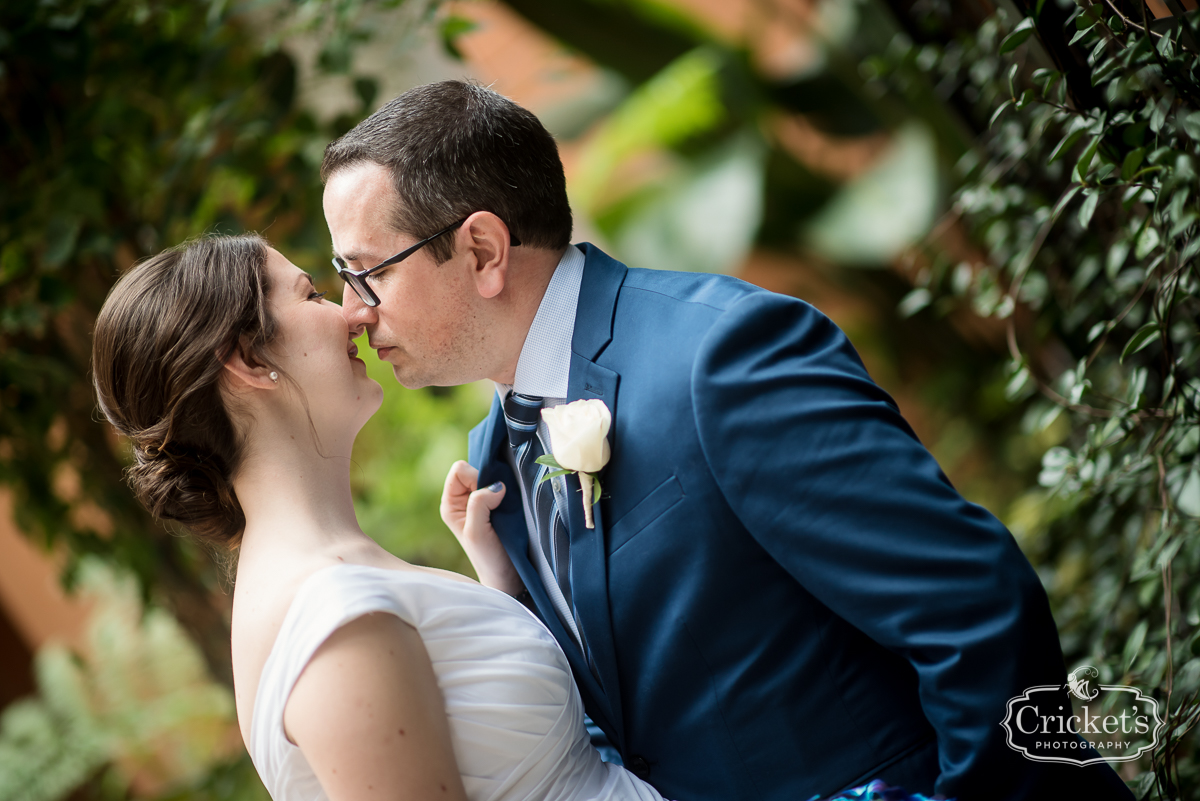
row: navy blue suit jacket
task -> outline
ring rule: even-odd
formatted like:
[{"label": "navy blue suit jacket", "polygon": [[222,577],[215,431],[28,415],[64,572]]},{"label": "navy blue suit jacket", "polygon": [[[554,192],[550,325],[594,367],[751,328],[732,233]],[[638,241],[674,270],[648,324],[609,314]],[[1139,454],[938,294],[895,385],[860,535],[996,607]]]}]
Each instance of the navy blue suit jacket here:
[{"label": "navy blue suit jacket", "polygon": [[[1046,769],[1007,749],[1000,724],[1007,700],[1028,687],[1066,682],[1060,647],[1043,587],[1007,530],[989,513],[959,496],[900,415],[893,400],[871,380],[844,334],[814,307],[728,277],[629,269],[586,244],[587,258],[573,337],[568,400],[599,397],[612,410],[611,460],[600,475],[603,490],[593,531],[585,528],[581,504],[569,504],[572,590],[597,676],[559,622],[527,553],[528,541],[519,493],[510,490],[491,521],[547,624],[569,657],[587,710],[616,746],[669,799],[804,799],[879,778],[920,790],[969,798],[1033,797]],[[506,431],[498,401],[470,438],[470,462],[480,469],[480,484],[517,482],[505,459]],[[1111,770],[1071,768],[1077,777]]]}]

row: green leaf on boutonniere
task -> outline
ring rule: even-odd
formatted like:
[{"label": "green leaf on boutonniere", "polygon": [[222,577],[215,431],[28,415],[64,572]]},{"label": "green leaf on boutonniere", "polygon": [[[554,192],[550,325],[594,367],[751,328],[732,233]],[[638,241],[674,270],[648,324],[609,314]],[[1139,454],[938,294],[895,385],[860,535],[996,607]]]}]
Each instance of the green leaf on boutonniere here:
[{"label": "green leaf on boutonniere", "polygon": [[572,473],[573,471],[561,469],[550,472],[541,477],[538,482],[538,485],[547,480],[555,477]]},{"label": "green leaf on boutonniere", "polygon": [[544,475],[538,480],[537,485],[540,485],[542,482],[555,477],[568,474],[574,471],[563,468],[551,454],[547,454],[537,458],[534,462],[554,469]]},{"label": "green leaf on boutonniere", "polygon": [[593,505],[597,503],[600,499],[601,495],[601,485],[599,479],[594,477],[593,479],[594,485],[593,496]]}]

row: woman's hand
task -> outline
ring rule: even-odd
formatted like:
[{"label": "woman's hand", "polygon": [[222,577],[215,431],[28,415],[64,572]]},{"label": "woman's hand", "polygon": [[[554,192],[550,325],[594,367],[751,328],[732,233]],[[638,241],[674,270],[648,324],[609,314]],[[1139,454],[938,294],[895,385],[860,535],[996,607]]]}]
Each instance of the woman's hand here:
[{"label": "woman's hand", "polygon": [[479,577],[480,582],[486,586],[501,590],[515,597],[524,592],[525,587],[490,522],[490,514],[503,500],[507,489],[499,482],[483,489],[477,489],[478,471],[464,460],[453,463],[447,476],[440,505],[440,516],[459,541]]}]

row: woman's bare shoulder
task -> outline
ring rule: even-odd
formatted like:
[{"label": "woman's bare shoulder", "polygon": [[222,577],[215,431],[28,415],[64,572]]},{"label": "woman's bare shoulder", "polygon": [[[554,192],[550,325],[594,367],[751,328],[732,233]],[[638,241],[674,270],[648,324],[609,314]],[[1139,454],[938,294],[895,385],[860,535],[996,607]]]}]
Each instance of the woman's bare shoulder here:
[{"label": "woman's bare shoulder", "polygon": [[302,563],[286,564],[274,570],[256,569],[239,570],[234,593],[231,627],[231,650],[238,718],[244,740],[249,741],[251,718],[261,674],[297,592],[306,579],[329,564],[315,560]]},{"label": "woman's bare shoulder", "polygon": [[286,734],[297,746],[332,799],[394,797],[466,799],[454,754],[443,699],[432,664],[418,631],[394,615],[374,612],[342,625],[321,645],[305,667],[286,704],[284,720]]}]

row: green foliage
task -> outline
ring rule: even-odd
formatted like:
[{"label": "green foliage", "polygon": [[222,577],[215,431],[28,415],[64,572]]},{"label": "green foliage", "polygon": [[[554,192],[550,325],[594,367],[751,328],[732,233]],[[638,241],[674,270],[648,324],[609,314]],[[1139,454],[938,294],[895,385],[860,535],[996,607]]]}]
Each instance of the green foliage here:
[{"label": "green foliage", "polygon": [[155,801],[270,801],[270,795],[260,781],[255,768],[248,755],[243,753],[240,758],[234,761],[217,765],[201,780],[193,784],[159,796]]},{"label": "green foliage", "polygon": [[[0,316],[0,480],[13,489],[20,528],[47,543],[64,542],[72,555],[99,553],[133,569],[148,587],[157,583],[171,595],[205,596],[203,556],[186,550],[147,519],[121,481],[122,453],[99,426],[87,377],[91,322],[119,271],[159,248],[204,231],[268,228],[277,241],[301,240],[313,229],[302,222],[316,214],[313,168],[304,157],[304,145],[317,132],[292,107],[296,71],[285,54],[264,54],[241,21],[228,18],[217,3],[112,2],[6,3],[0,13],[4,39],[0,99],[7,123],[0,132],[6,190],[0,198],[0,227],[3,309]],[[50,479],[65,472],[77,478],[58,487]],[[90,503],[99,504],[102,514],[84,514]]]},{"label": "green foliage", "polygon": [[[217,0],[184,3],[138,0],[14,0],[0,6],[0,169],[5,181],[0,210],[0,481],[12,489],[19,527],[45,544],[63,543],[74,559],[94,553],[126,566],[176,611],[201,644],[213,673],[230,681],[227,626],[211,595],[219,580],[206,554],[150,521],[122,481],[125,450],[97,421],[89,379],[90,327],[105,296],[120,272],[138,259],[204,231],[262,230],[298,265],[324,275],[328,242],[322,220],[317,169],[323,146],[347,120],[326,129],[296,103],[297,65],[258,28],[315,35],[326,70],[350,70],[350,53],[370,32],[361,19],[373,7],[395,7],[398,0],[340,0],[255,3],[252,12]],[[365,111],[373,96],[373,81],[361,75],[355,84]]]},{"label": "green foliage", "polygon": [[[60,645],[41,649],[35,662],[39,695],[9,705],[0,717],[0,797],[17,801],[54,801],[107,768],[99,784],[107,793],[120,798],[131,784],[139,785],[141,794],[188,787],[204,781],[210,769],[232,756],[234,708],[231,691],[209,679],[198,649],[172,617],[160,609],[144,610],[133,580],[92,558],[82,564],[80,585],[84,595],[95,602],[86,637],[86,657],[81,659]],[[256,779],[241,786],[261,788]]]},{"label": "green foliage", "polygon": [[[1014,20],[1000,10],[972,34],[898,49],[892,75],[918,64],[942,88],[950,87],[986,132],[959,163],[953,213],[981,248],[979,261],[958,264],[930,243],[932,262],[908,303],[918,308],[933,297],[951,298],[1007,325],[1010,356],[1009,397],[1027,409],[1021,437],[1054,433],[1034,491],[1016,505],[1015,531],[1042,574],[1054,606],[1068,663],[1096,664],[1105,682],[1137,685],[1152,692],[1170,708],[1166,734],[1135,785],[1153,798],[1190,798],[1200,789],[1194,728],[1200,717],[1200,466],[1196,458],[1200,429],[1200,289],[1197,191],[1200,162],[1200,61],[1188,22],[1164,25],[1106,15],[1114,6],[1039,3],[1040,17]],[[1052,23],[1051,11],[1067,11],[1065,33]]]},{"label": "green foliage", "polygon": [[[316,64],[319,71],[328,74],[349,74],[353,71],[355,50],[372,39],[379,12],[391,11],[403,6],[406,0],[292,0],[286,3],[275,0],[245,0],[234,4],[236,11],[248,11],[272,22],[271,29],[260,38],[266,52],[276,51],[287,38],[305,34],[315,36],[318,44]],[[227,0],[217,0],[211,4],[217,13],[223,16]],[[363,91],[355,87],[366,111],[372,106],[372,98],[363,97]],[[426,7],[430,13],[437,7],[435,2]],[[366,78],[360,80],[374,82]]]},{"label": "green foliage", "polygon": [[569,187],[574,206],[593,218],[621,256],[635,266],[694,271],[725,271],[738,263],[751,246],[761,222],[767,149],[761,135],[731,112],[723,97],[730,75],[737,72],[732,53],[703,44],[677,58],[631,92],[603,122],[582,150],[580,161]]},{"label": "green foliage", "polygon": [[451,464],[467,457],[467,432],[485,416],[496,390],[490,382],[447,388],[407,390],[397,384],[389,364],[368,357],[368,373],[385,387],[383,404],[356,439],[351,477],[357,501],[359,521],[364,531],[384,547],[410,561],[474,575],[471,567],[458,543],[439,517],[440,495]]},{"label": "green foliage", "polygon": [[890,153],[845,186],[804,225],[803,241],[814,251],[835,262],[850,266],[886,266],[900,253],[927,233],[934,222],[941,200],[935,143],[924,125],[914,121],[901,128],[897,133]]},{"label": "green foliage", "polygon": [[458,38],[474,30],[478,27],[476,23],[466,18],[454,15],[450,15],[442,20],[439,31],[443,48],[448,55],[457,60],[463,60],[463,55],[458,46],[457,42]]},{"label": "green foliage", "polygon": [[[941,199],[936,141],[950,137],[944,112],[925,114],[921,124],[893,97],[882,98],[863,92],[856,62],[887,41],[890,23],[864,0],[821,4],[818,29],[806,43],[820,54],[793,76],[768,75],[747,50],[753,48],[752,35],[737,43],[679,7],[661,15],[661,3],[639,0],[593,1],[577,16],[608,23],[612,14],[622,13],[628,33],[601,47],[562,16],[548,17],[537,0],[515,0],[513,7],[618,73],[637,75],[650,55],[658,58],[658,69],[636,87],[585,143],[570,187],[574,204],[591,216],[620,258],[635,266],[700,271],[729,271],[740,264],[755,243],[843,264],[883,267],[928,231]],[[893,154],[875,169],[844,186],[815,173],[778,139],[777,123],[799,112],[814,128],[840,137],[870,134],[890,126],[900,131]],[[630,54],[630,43],[661,36],[663,47]],[[676,57],[671,54],[685,42],[691,46]]]},{"label": "green foliage", "polygon": [[587,149],[572,183],[572,196],[585,210],[594,213],[602,209],[602,200],[596,197],[603,188],[614,168],[631,156],[654,148],[671,147],[712,129],[724,116],[718,74],[721,64],[720,55],[708,48],[699,48],[680,57],[638,88],[604,123],[593,144]]},{"label": "green foliage", "polygon": [[106,763],[108,755],[104,738],[84,710],[82,694],[68,663],[63,663],[61,651],[38,657],[36,671],[41,697],[22,699],[6,707],[0,721],[0,790],[5,798],[14,801],[54,801],[67,795]]}]

